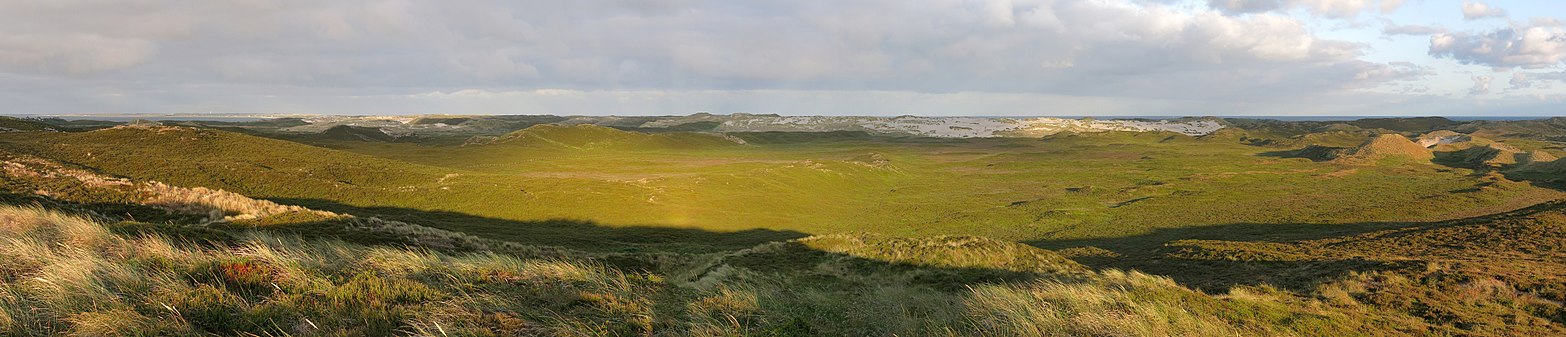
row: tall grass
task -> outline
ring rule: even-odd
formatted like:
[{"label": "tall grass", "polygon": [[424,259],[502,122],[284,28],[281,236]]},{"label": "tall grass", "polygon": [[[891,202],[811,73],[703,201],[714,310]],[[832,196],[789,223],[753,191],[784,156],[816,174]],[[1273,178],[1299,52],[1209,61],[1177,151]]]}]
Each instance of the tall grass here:
[{"label": "tall grass", "polygon": [[13,336],[72,335],[373,335],[406,334],[434,327],[449,334],[487,334],[499,325],[545,331],[574,331],[581,327],[603,327],[615,331],[648,330],[646,287],[657,286],[645,277],[627,275],[587,261],[531,260],[496,254],[448,255],[417,249],[361,246],[330,241],[310,241],[249,231],[235,244],[195,244],[157,235],[130,237],[113,234],[103,224],[36,208],[0,207],[0,302],[0,329]]},{"label": "tall grass", "polygon": [[[622,271],[579,256],[533,257],[487,252],[451,254],[415,247],[367,246],[251,231],[239,232],[231,243],[191,243],[159,234],[117,235],[103,223],[35,208],[4,206],[0,208],[0,327],[4,336],[103,335],[132,336],[200,335],[295,336],[336,335],[502,336],[521,335],[605,336],[1020,335],[1160,336],[1165,335],[1332,335],[1345,332],[1342,316],[1320,316],[1277,295],[1211,296],[1183,288],[1166,278],[1135,273],[1070,271],[1070,277],[1042,277],[1008,284],[971,281],[969,289],[940,290],[918,282],[858,282],[853,280],[895,280],[937,275],[917,265],[974,264],[977,257],[938,251],[971,248],[1014,253],[997,261],[1017,262],[1036,251],[998,247],[1000,241],[939,237],[926,242],[870,237],[837,236],[801,241],[831,249],[823,255],[784,254],[800,267],[837,269],[827,274],[907,273],[903,276],[840,276],[835,282],[816,273],[755,270],[729,266],[733,273],[708,278],[706,283],[667,280],[660,274]],[[1015,262],[1012,267],[1041,271],[1061,269]],[[906,267],[864,268],[865,263],[892,263]],[[834,254],[846,254],[862,261],[844,264]],[[902,260],[875,262],[882,258],[900,256]],[[937,253],[909,255],[930,248]]]}]

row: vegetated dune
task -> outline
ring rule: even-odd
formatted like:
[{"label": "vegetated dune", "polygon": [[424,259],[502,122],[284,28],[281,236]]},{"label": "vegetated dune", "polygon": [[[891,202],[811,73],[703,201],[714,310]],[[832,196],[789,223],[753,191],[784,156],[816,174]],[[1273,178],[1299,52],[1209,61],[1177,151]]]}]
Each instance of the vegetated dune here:
[{"label": "vegetated dune", "polygon": [[[120,234],[127,224],[108,224],[58,212],[6,206],[0,212],[0,277],[9,281],[0,285],[0,327],[14,335],[459,335],[470,336],[541,335],[784,335],[973,335],[996,336],[1045,335],[1189,336],[1224,335],[1278,336],[1394,333],[1405,318],[1384,319],[1375,312],[1339,308],[1257,287],[1217,297],[1186,289],[1164,278],[1133,272],[1091,271],[1037,248],[978,238],[889,239],[870,236],[827,236],[763,246],[727,256],[720,265],[683,263],[681,258],[663,257],[650,269],[623,269],[588,255],[544,256],[492,252],[452,253],[409,247],[370,246],[245,230],[215,234],[208,241],[195,243],[173,236],[173,226],[146,226],[136,235]],[[777,266],[809,266],[817,269],[789,270]],[[701,276],[687,282],[669,274]]]},{"label": "vegetated dune", "polygon": [[[1555,159],[1557,160],[1547,161],[1538,160],[1515,166],[1506,172],[1516,174],[1519,178],[1553,182],[1557,182],[1566,181],[1566,159]],[[1550,158],[1549,154],[1542,154],[1535,158],[1541,159]]]},{"label": "vegetated dune", "polygon": [[198,187],[181,187],[154,181],[141,181],[107,176],[40,158],[0,151],[0,165],[5,173],[0,176],[0,200],[15,203],[47,204],[118,221],[137,221],[179,223],[203,227],[220,226],[314,232],[319,234],[351,236],[372,242],[411,244],[432,248],[447,249],[509,251],[519,250],[540,251],[507,242],[480,238],[465,234],[396,221],[360,217],[256,199],[228,191]]},{"label": "vegetated dune", "polygon": [[[1536,336],[1566,334],[1566,263],[1566,245],[1566,204],[1555,202],[1510,212],[1453,221],[1407,225],[1363,234],[1291,242],[1253,241],[1184,240],[1170,243],[1168,259],[1177,263],[1159,268],[1173,270],[1193,266],[1180,274],[1209,272],[1204,277],[1215,277],[1213,270],[1195,266],[1220,264],[1224,261],[1237,261],[1235,271],[1252,275],[1264,275],[1280,286],[1288,286],[1291,278],[1301,286],[1312,286],[1313,292],[1331,302],[1409,313],[1424,320],[1411,326],[1429,330],[1411,330],[1408,334]],[[1331,282],[1317,284],[1310,280],[1348,270],[1355,270]]]},{"label": "vegetated dune", "polygon": [[392,142],[397,141],[398,137],[385,133],[382,129],[373,127],[365,127],[346,125],[338,125],[327,129],[319,133],[318,137],[322,139],[353,141],[376,142]]},{"label": "vegetated dune", "polygon": [[1329,131],[1308,133],[1288,138],[1282,141],[1282,144],[1294,146],[1306,146],[1313,145],[1333,147],[1353,147],[1362,144],[1368,139],[1372,139],[1379,134],[1375,132],[1362,130],[1353,130],[1351,131]]},{"label": "vegetated dune", "polygon": [[13,131],[56,131],[60,128],[49,124],[33,120],[4,116],[0,116],[0,132]]},{"label": "vegetated dune", "polygon": [[1400,159],[1418,161],[1428,161],[1435,158],[1431,151],[1401,135],[1395,134],[1383,134],[1377,136],[1345,153],[1336,160],[1341,162],[1360,163],[1369,163],[1384,159]]},{"label": "vegetated dune", "polygon": [[1316,145],[1309,145],[1303,148],[1295,150],[1272,152],[1280,157],[1291,158],[1302,158],[1317,162],[1328,161],[1340,158],[1346,153],[1350,151],[1350,148],[1335,147]]},{"label": "vegetated dune", "polygon": [[408,122],[408,124],[420,125],[433,124],[458,125],[474,120],[474,118],[463,116],[421,116]]},{"label": "vegetated dune", "polygon": [[[1496,168],[1520,163],[1518,159],[1529,160],[1533,159],[1530,155],[1515,148],[1501,143],[1493,143],[1480,146],[1475,146],[1453,152],[1449,160],[1458,166],[1473,168]],[[1549,155],[1535,150],[1543,157]]]},{"label": "vegetated dune", "polygon": [[1534,150],[1519,155],[1517,161],[1520,164],[1527,164],[1548,162],[1552,162],[1558,160],[1558,157],[1547,152],[1538,150]]},{"label": "vegetated dune", "polygon": [[653,134],[621,130],[609,127],[587,124],[566,126],[547,124],[541,124],[493,138],[480,138],[468,143],[472,145],[496,145],[585,150],[590,149],[673,149],[730,146],[741,145],[743,141],[733,138],[715,134],[675,132]]},{"label": "vegetated dune", "polygon": [[154,180],[182,186],[199,186],[233,191],[253,196],[297,198],[323,198],[329,195],[350,197],[407,186],[428,187],[453,170],[432,167],[302,144],[288,141],[204,128],[158,126],[154,127],[120,127],[85,132],[43,133],[0,138],[10,151],[90,167],[100,172],[141,180]]},{"label": "vegetated dune", "polygon": [[1491,138],[1521,138],[1555,140],[1566,140],[1566,117],[1553,117],[1553,118],[1533,120],[1501,121],[1473,121],[1452,127],[1453,130],[1476,136]]},{"label": "vegetated dune", "polygon": [[1448,127],[1460,124],[1462,123],[1442,117],[1401,117],[1399,118],[1366,118],[1345,122],[1348,124],[1367,129],[1383,129],[1401,132],[1423,132],[1432,130],[1437,128]]},{"label": "vegetated dune", "polygon": [[1420,145],[1427,148],[1433,147],[1439,145],[1466,142],[1473,138],[1467,135],[1448,130],[1437,130],[1420,135],[1415,142]]}]

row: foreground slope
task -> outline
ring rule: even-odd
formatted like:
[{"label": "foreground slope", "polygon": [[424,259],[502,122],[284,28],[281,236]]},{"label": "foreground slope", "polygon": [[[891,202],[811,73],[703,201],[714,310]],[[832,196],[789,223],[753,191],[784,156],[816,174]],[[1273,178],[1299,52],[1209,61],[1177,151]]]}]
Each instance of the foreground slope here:
[{"label": "foreground slope", "polygon": [[[415,248],[376,247],[242,231],[196,243],[158,232],[130,235],[116,233],[127,224],[109,224],[33,208],[0,207],[0,326],[13,336],[68,334],[81,335],[647,335],[1021,335],[1346,335],[1375,333],[1380,319],[1363,312],[1339,312],[1278,294],[1247,292],[1215,297],[1188,290],[1160,277],[1114,271],[1092,272],[1034,248],[976,238],[889,241],[873,237],[840,236],[808,239],[739,253],[694,283],[655,272],[624,271],[583,256],[547,257],[485,253],[450,254]],[[737,262],[755,254],[780,254],[789,263],[838,266],[828,274],[794,274]],[[973,247],[994,247],[1022,254],[1004,256],[1007,268],[985,273],[987,257],[960,252]],[[932,288],[928,280],[971,285],[971,289]],[[1022,275],[998,284],[996,274]],[[832,241],[825,250],[812,249],[822,241]],[[918,256],[887,260],[888,254]]]}]

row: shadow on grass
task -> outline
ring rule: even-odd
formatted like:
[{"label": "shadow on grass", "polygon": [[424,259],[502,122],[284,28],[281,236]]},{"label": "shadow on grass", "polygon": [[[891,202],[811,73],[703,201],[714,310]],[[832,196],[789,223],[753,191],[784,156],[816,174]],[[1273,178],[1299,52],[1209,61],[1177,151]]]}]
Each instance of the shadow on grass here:
[{"label": "shadow on grass", "polygon": [[[657,252],[706,253],[738,250],[769,242],[789,240],[809,236],[803,232],[758,229],[730,232],[718,232],[699,229],[651,225],[633,226],[606,226],[589,221],[569,220],[518,221],[485,217],[453,212],[429,211],[392,207],[354,207],[330,201],[311,199],[279,199],[274,201],[288,205],[296,205],[366,218],[374,217],[467,234],[479,237],[536,246],[552,246],[592,252]],[[38,207],[64,213],[109,221],[138,223],[137,227],[164,225],[188,226],[205,222],[209,216],[173,213],[160,208],[137,204],[113,203],[82,203],[29,194],[0,193],[0,204]],[[348,241],[368,244],[395,243],[400,242],[344,229],[351,224],[342,220],[326,220],[310,217],[295,219],[267,219],[274,224],[263,225],[264,229],[310,235],[334,237]]]},{"label": "shadow on grass", "polygon": [[1258,153],[1257,156],[1284,158],[1299,158],[1308,159],[1314,162],[1320,162],[1329,161],[1340,156],[1348,150],[1348,148],[1310,145],[1303,148],[1291,150],[1283,150]]},{"label": "shadow on grass", "polygon": [[[303,206],[315,209],[350,214],[361,217],[376,217],[527,245],[556,246],[586,251],[609,252],[661,252],[706,253],[742,249],[768,242],[789,240],[809,236],[805,233],[783,230],[755,229],[732,232],[718,232],[699,229],[652,225],[622,226],[608,226],[585,220],[555,219],[536,221],[521,221],[493,218],[448,211],[429,211],[395,207],[357,207],[321,199],[273,199],[278,203]],[[295,224],[290,226],[308,228],[310,224]]]},{"label": "shadow on grass", "polygon": [[1410,261],[1383,261],[1358,258],[1322,258],[1296,261],[1246,260],[1241,258],[1188,254],[1194,249],[1201,249],[1200,240],[1207,240],[1262,244],[1276,243],[1289,244],[1312,240],[1333,239],[1353,240],[1356,236],[1383,231],[1397,231],[1401,233],[1491,222],[1504,218],[1521,217],[1566,207],[1566,201],[1552,201],[1512,211],[1455,220],[1432,222],[1374,222],[1343,224],[1266,224],[1248,223],[1195,227],[1159,229],[1144,235],[1113,238],[1032,241],[1025,243],[1042,248],[1056,250],[1086,247],[1095,247],[1114,253],[1075,257],[1076,261],[1095,268],[1135,269],[1148,273],[1168,276],[1182,284],[1212,292],[1225,292],[1234,286],[1268,284],[1296,291],[1309,290],[1323,282],[1335,279],[1350,273],[1411,267]]}]

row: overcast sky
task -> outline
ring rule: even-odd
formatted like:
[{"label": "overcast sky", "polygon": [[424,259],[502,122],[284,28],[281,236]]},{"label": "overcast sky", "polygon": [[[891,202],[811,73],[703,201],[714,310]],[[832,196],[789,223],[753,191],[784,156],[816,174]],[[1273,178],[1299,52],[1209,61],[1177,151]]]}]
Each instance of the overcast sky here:
[{"label": "overcast sky", "polygon": [[324,1],[0,0],[0,114],[172,113],[461,114],[611,114],[628,115],[750,112],[792,115],[1443,115],[1455,116],[1566,115],[1566,5],[1555,0],[1465,2],[1461,0],[864,0],[846,1],[772,0]]}]

